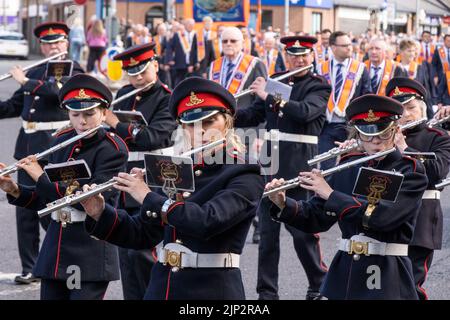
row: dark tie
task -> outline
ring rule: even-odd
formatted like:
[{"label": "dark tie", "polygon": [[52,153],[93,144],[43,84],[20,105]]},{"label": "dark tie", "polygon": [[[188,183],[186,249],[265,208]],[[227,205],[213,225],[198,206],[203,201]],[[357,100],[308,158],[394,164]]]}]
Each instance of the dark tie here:
[{"label": "dark tie", "polygon": [[233,72],[234,66],[235,65],[231,62],[228,62],[227,66],[227,70],[225,82],[224,86],[226,86],[228,83],[230,79]]},{"label": "dark tie", "polygon": [[450,65],[450,48],[447,48],[447,59]]},{"label": "dark tie", "polygon": [[425,46],[425,58],[427,62],[429,57],[428,45],[427,43]]},{"label": "dark tie", "polygon": [[325,48],[325,53],[323,59],[326,60],[328,59],[328,47]]},{"label": "dark tie", "polygon": [[374,69],[374,74],[372,78],[371,79],[372,92],[375,93],[377,93],[378,87],[378,70],[381,68],[379,67],[372,67],[373,71]]},{"label": "dark tie", "polygon": [[334,95],[335,101],[338,99],[341,88],[343,81],[342,69],[343,65],[342,63],[338,63],[337,65],[337,69],[335,83],[335,91]]}]

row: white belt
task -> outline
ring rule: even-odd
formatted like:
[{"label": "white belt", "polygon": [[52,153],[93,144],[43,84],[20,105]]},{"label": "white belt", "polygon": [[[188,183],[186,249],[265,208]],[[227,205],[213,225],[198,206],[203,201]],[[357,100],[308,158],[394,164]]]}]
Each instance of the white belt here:
[{"label": "white belt", "polygon": [[133,151],[129,152],[128,159],[128,161],[144,161],[145,157],[144,158],[145,154],[152,153],[164,155],[173,155],[174,153],[174,148],[172,147],[168,147],[170,148],[159,149],[148,152]]},{"label": "white belt", "polygon": [[276,141],[283,141],[300,143],[317,144],[318,142],[318,137],[316,136],[311,135],[295,134],[283,132],[278,131],[273,129],[268,132],[264,132],[264,138],[265,140]]},{"label": "white belt", "polygon": [[133,152],[129,152],[128,156],[128,160],[129,162],[134,161],[144,161],[144,157],[145,153],[143,152],[139,152],[131,151]]},{"label": "white belt", "polygon": [[423,193],[422,199],[440,199],[440,191],[436,190],[425,190],[424,195]]},{"label": "white belt", "polygon": [[65,208],[55,211],[51,213],[51,218],[57,222],[60,222],[64,224],[68,223],[81,222],[85,221],[86,217],[86,213],[70,206]]},{"label": "white belt", "polygon": [[162,264],[177,268],[239,268],[240,255],[232,253],[219,253],[211,254],[197,253],[178,243],[169,243],[164,246],[160,245],[156,246],[157,252],[158,262],[162,263]]},{"label": "white belt", "polygon": [[355,235],[348,239],[339,239],[339,250],[347,252],[349,254],[370,255],[393,256],[408,256],[408,245],[406,244],[387,243],[378,241],[372,238],[361,235]]},{"label": "white belt", "polygon": [[71,121],[65,121],[45,122],[34,122],[22,121],[22,126],[26,134],[34,133],[39,131],[56,130],[68,125]]}]

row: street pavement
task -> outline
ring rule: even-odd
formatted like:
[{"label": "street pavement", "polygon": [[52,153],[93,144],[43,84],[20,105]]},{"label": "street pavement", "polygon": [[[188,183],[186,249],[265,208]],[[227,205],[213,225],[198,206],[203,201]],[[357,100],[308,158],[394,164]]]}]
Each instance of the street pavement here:
[{"label": "street pavement", "polygon": [[[39,283],[26,286],[14,284],[13,279],[15,275],[21,271],[17,245],[15,209],[7,203],[4,192],[0,191],[0,300],[32,300],[39,299]],[[441,196],[444,213],[444,233],[442,250],[435,252],[434,260],[426,282],[424,286],[431,299],[450,299],[450,291],[450,192],[447,188]],[[303,270],[296,256],[289,233],[282,227],[281,237],[281,254],[279,270],[279,291],[280,299],[287,300],[304,300],[307,288],[307,281]],[[256,289],[258,246],[250,242],[253,228],[251,228],[241,260],[241,267],[247,299],[257,299]],[[18,118],[0,120],[0,162],[10,164],[15,161],[12,157],[16,139],[21,122]],[[338,228],[334,226],[330,231],[321,234],[321,245],[324,261],[329,265],[336,250],[336,241],[340,235]],[[14,80],[10,79],[0,83],[0,100],[3,101],[9,98],[18,87]],[[120,280],[110,283],[105,299],[114,300],[119,300],[123,298]],[[7,72],[13,65],[18,64],[24,66],[35,61],[0,60],[0,74]],[[41,229],[41,240],[45,236]]]}]

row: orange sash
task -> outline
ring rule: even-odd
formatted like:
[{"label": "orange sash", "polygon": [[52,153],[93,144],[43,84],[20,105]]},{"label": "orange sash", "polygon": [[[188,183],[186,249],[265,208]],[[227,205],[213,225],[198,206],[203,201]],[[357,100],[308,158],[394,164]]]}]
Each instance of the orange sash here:
[{"label": "orange sash", "polygon": [[190,43],[185,34],[179,31],[177,32],[182,46],[184,52],[187,56],[190,53],[191,47]]},{"label": "orange sash", "polygon": [[199,62],[203,60],[205,56],[205,42],[203,29],[200,29],[196,36],[197,44],[197,61]]},{"label": "orange sash", "polygon": [[[421,64],[424,60],[425,62],[425,55],[426,57],[425,51],[425,47],[424,43],[421,43],[421,50],[420,54],[418,58],[418,63]],[[431,63],[433,55],[434,55],[435,47],[435,45],[433,44],[429,44],[429,54],[427,62],[430,63]]]},{"label": "orange sash", "polygon": [[[256,57],[249,55],[241,54],[241,55],[228,83],[227,83],[225,87],[231,94],[235,94],[241,91],[248,77],[252,70],[252,67],[256,61]],[[223,77],[226,77],[226,70],[222,71],[223,67],[224,57],[220,57],[212,62],[209,75],[209,79],[214,81],[220,84],[223,82]]]},{"label": "orange sash", "polygon": [[[327,106],[329,113],[335,112],[341,117],[345,116],[345,109],[349,103],[352,97],[351,93],[353,92],[356,85],[356,75],[361,63],[354,59],[350,60],[345,80],[342,86],[337,102],[335,101],[334,96],[335,89],[333,86],[328,102]],[[322,74],[328,81],[331,85],[330,67],[332,59],[322,63],[320,69]],[[334,109],[337,104],[337,110]]]},{"label": "orange sash", "polygon": [[[385,94],[386,85],[393,76],[396,68],[398,64],[391,60],[385,60],[385,66],[382,74],[381,81],[380,85],[378,86],[377,95],[384,96]],[[365,63],[366,67],[370,74],[370,69],[371,63],[368,59]]]},{"label": "orange sash", "polygon": [[248,37],[244,39],[243,48],[243,50],[246,55],[250,55],[251,53],[251,48],[252,46],[251,39]]},{"label": "orange sash", "polygon": [[323,48],[322,45],[317,45],[319,46],[315,46],[316,58],[316,62],[319,63],[323,63],[323,62],[328,60],[329,58],[329,53],[331,49],[332,48],[328,48],[328,56],[325,56],[325,53]]},{"label": "orange sash", "polygon": [[154,38],[154,41],[156,45],[155,47],[156,49],[156,54],[159,56],[161,56],[162,51],[161,44],[159,38],[159,37],[157,34]]},{"label": "orange sash", "polygon": [[408,77],[413,80],[415,79],[417,75],[418,63],[414,61],[413,61],[409,64],[408,73]]},{"label": "orange sash", "polygon": [[438,50],[441,61],[442,66],[443,68],[443,72],[445,73],[447,85],[447,89],[450,96],[450,67],[444,50],[441,46]]},{"label": "orange sash", "polygon": [[215,57],[217,59],[222,56],[221,55],[220,44],[221,39],[217,37],[212,40],[213,46]]},{"label": "orange sash", "polygon": [[272,58],[270,58],[270,52],[265,51],[263,55],[262,54],[263,60],[263,62],[266,67],[267,71],[268,69],[268,74],[271,75],[275,73],[275,67],[277,59],[279,53],[278,50],[272,48],[273,52]]}]

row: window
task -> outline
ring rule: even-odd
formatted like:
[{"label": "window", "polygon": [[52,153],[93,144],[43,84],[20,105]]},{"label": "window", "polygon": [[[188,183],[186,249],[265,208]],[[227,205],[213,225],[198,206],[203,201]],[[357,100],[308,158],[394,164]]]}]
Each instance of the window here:
[{"label": "window", "polygon": [[273,26],[273,14],[272,10],[262,10],[262,29],[265,29],[270,26]]},{"label": "window", "polygon": [[314,34],[319,31],[319,33],[322,29],[322,13],[314,12],[312,14],[312,27],[311,34]]}]

